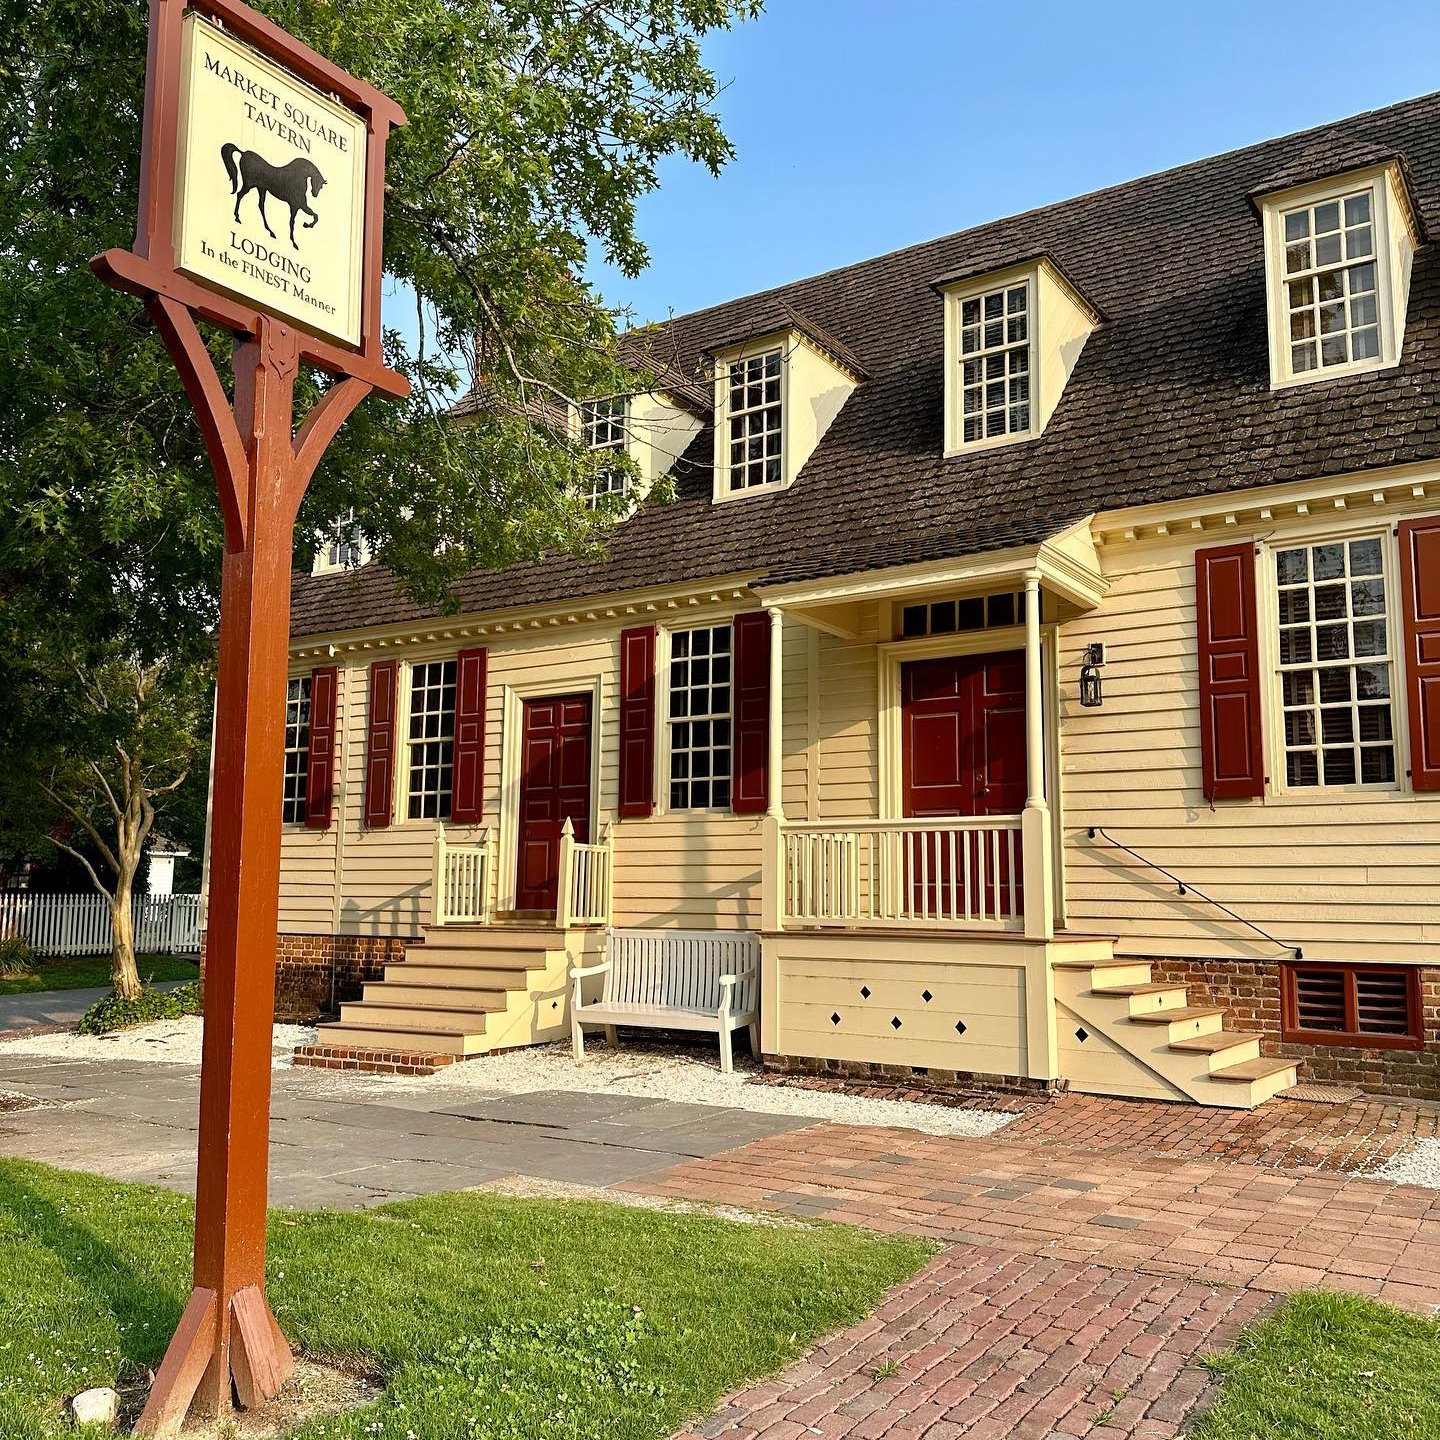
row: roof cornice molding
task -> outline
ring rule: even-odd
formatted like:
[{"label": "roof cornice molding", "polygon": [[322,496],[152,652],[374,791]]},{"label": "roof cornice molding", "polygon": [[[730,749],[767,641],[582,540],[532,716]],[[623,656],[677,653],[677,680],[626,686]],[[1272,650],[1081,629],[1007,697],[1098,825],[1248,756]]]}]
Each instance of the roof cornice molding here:
[{"label": "roof cornice molding", "polygon": [[432,617],[387,625],[309,635],[291,640],[291,659],[332,658],[343,653],[390,650],[454,640],[468,641],[572,631],[594,626],[609,628],[617,622],[656,621],[711,605],[752,602],[756,572],[631,592],[592,595],[568,601],[449,617]]},{"label": "roof cornice molding", "polygon": [[1349,511],[1372,514],[1427,498],[1440,501],[1440,462],[1426,462],[1337,477],[1284,483],[1213,496],[1193,496],[1186,499],[1099,513],[1091,524],[1097,544],[1106,547],[1142,541],[1171,539],[1178,535],[1218,534],[1286,519]]},{"label": "roof cornice molding", "polygon": [[1268,184],[1249,193],[1247,199],[1257,220],[1262,220],[1267,206],[1290,197],[1298,199],[1310,191],[1324,191],[1351,182],[1358,184],[1370,182],[1383,176],[1390,179],[1402,216],[1409,228],[1412,240],[1417,246],[1427,242],[1415,197],[1408,165],[1403,155],[1393,154],[1355,165],[1326,170],[1303,179],[1278,185]]}]

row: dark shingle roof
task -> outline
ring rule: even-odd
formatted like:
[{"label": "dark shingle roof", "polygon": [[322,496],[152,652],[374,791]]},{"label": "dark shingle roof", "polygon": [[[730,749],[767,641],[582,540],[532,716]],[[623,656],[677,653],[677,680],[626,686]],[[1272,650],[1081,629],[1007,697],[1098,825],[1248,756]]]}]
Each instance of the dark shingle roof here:
[{"label": "dark shingle roof", "polygon": [[[760,334],[781,313],[798,314],[845,346],[865,375],[790,490],[712,506],[709,425],[697,435],[679,469],[676,502],[643,509],[612,534],[604,561],[556,559],[468,576],[457,588],[466,613],[754,572],[774,581],[804,580],[1035,542],[1094,511],[1434,458],[1440,454],[1440,262],[1431,246],[1415,256],[1402,363],[1395,369],[1274,391],[1269,388],[1262,239],[1250,196],[1393,157],[1403,160],[1424,233],[1440,226],[1440,99],[1437,94],[1096,192],[679,318],[667,343],[692,374],[722,335]],[[947,460],[943,452],[942,299],[931,287],[939,276],[1001,268],[1038,254],[1049,255],[1106,319],[1088,341],[1044,436],[1034,440]],[[374,564],[353,575],[296,576],[292,629],[297,636],[419,618],[425,613],[402,595],[389,573]]]}]

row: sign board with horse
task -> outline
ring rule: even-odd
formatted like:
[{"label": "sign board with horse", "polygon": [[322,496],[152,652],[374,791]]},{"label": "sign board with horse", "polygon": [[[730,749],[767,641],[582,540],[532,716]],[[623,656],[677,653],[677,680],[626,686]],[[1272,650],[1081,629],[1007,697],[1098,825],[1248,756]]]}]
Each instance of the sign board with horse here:
[{"label": "sign board with horse", "polygon": [[367,129],[364,120],[193,11],[185,16],[179,109],[174,241],[177,268],[199,281],[222,287],[264,310],[351,346],[359,344],[361,331],[362,254]]}]

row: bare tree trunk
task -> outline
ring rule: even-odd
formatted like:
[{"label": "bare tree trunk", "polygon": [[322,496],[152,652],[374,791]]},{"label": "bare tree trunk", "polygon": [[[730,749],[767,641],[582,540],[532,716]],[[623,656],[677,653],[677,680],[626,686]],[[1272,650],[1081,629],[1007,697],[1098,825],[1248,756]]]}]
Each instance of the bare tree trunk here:
[{"label": "bare tree trunk", "polygon": [[110,904],[112,923],[112,986],[115,993],[125,999],[132,999],[139,995],[141,988],[136,961],[134,945],[132,899],[133,893],[132,885],[134,869],[117,884]]}]

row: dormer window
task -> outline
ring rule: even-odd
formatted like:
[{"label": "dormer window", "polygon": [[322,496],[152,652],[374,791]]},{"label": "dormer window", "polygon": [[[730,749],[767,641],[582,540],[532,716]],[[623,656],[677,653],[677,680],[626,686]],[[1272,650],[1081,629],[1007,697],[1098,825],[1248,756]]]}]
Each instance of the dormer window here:
[{"label": "dormer window", "polygon": [[336,530],[316,554],[311,573],[321,574],[343,569],[353,569],[365,564],[368,558],[364,542],[357,529],[355,513],[352,507],[338,520]]},{"label": "dormer window", "polygon": [[718,346],[710,354],[714,364],[715,405],[714,500],[720,502],[783,490],[794,483],[851,394],[865,377],[858,361],[842,342],[787,308],[768,325],[742,342]]},{"label": "dormer window", "polygon": [[1379,358],[1380,352],[1373,194],[1368,188],[1357,193],[1284,212],[1285,266],[1291,364],[1293,374]]},{"label": "dormer window", "polygon": [[961,300],[962,436],[964,444],[1008,436],[1028,435],[1031,429],[1031,387],[1030,288],[1028,280]]},{"label": "dormer window", "polygon": [[[588,450],[622,456],[627,453],[627,405],[624,397],[583,402],[581,408],[580,421],[582,442]],[[629,494],[631,475],[621,464],[606,465],[602,459],[600,467],[591,478],[588,489],[580,496],[588,508],[595,509],[607,501],[625,499]]]},{"label": "dormer window", "polygon": [[1258,201],[1263,215],[1268,279],[1272,387],[1280,387],[1392,366],[1398,362],[1402,344],[1411,258],[1416,240],[1413,215],[1397,165],[1386,166],[1268,195]]},{"label": "dormer window", "polygon": [[1048,257],[1041,256],[1000,271],[963,273],[934,282],[945,301],[946,455],[954,455],[1035,438],[1044,431],[1085,344],[1101,317]]},{"label": "dormer window", "polygon": [[784,482],[783,405],[784,351],[778,346],[763,353],[730,361],[728,368],[728,392],[726,408],[729,465],[726,486],[731,493]]}]

